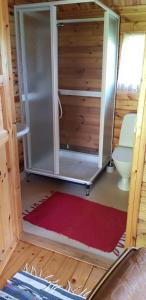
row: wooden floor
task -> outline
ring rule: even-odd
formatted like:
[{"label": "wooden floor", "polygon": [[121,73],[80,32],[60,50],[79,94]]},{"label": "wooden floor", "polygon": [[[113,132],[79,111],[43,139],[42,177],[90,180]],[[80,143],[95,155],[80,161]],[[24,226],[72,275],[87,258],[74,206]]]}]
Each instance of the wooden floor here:
[{"label": "wooden floor", "polygon": [[36,269],[38,276],[42,271],[42,277],[45,277],[49,275],[54,275],[51,281],[59,280],[58,284],[64,286],[62,287],[67,288],[69,280],[73,289],[77,289],[76,292],[78,294],[84,290],[92,291],[96,284],[106,271],[107,270],[101,267],[96,267],[90,264],[53,252],[30,244],[25,242],[19,242],[14,252],[13,253],[11,258],[0,277],[0,289],[6,283],[7,279],[11,278],[18,270],[22,270],[27,263],[29,272],[30,270],[31,272],[32,266]]}]

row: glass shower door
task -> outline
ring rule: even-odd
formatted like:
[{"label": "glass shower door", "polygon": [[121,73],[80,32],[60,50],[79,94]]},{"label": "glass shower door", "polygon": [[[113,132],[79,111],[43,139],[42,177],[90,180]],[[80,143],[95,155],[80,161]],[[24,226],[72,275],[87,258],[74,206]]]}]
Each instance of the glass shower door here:
[{"label": "glass shower door", "polygon": [[30,171],[39,172],[42,174],[57,174],[59,171],[59,153],[58,112],[58,104],[57,93],[58,89],[57,82],[57,77],[54,85],[55,74],[57,74],[57,69],[56,71],[53,57],[55,54],[53,46],[56,30],[56,24],[54,23],[55,15],[48,6],[47,9],[38,9],[23,9],[20,13],[19,17],[20,25],[20,46],[18,50],[20,56],[20,51],[21,53],[22,66],[21,67],[21,83],[22,101],[24,109],[26,122],[29,128],[29,133],[25,140],[25,159],[26,169]]}]

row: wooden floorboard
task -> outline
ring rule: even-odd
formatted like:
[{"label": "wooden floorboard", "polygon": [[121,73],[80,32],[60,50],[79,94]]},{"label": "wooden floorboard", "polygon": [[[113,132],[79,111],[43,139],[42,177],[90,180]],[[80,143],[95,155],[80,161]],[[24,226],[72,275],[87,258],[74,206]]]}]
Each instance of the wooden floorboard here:
[{"label": "wooden floorboard", "polygon": [[[97,283],[106,271],[106,270],[101,267],[95,267],[94,265],[80,261],[76,259],[57,253],[53,251],[47,250],[23,241],[19,242],[10,259],[8,263],[0,277],[0,288],[2,288],[8,279],[10,279],[18,270],[22,270],[27,264],[27,269],[30,273],[30,271],[36,272],[38,276],[40,275],[44,278],[48,277],[48,280],[54,281],[59,280],[58,283],[65,288],[67,288],[70,281],[73,290],[76,290],[77,295],[78,294],[85,290],[90,291],[94,288]],[[47,276],[52,275],[52,278]]]},{"label": "wooden floorboard", "polygon": [[89,264],[102,267],[104,269],[106,269],[110,267],[112,263],[111,260],[105,257],[102,257],[98,255],[81,250],[69,245],[63,244],[60,242],[58,242],[33,234],[22,232],[22,239],[24,242],[31,243],[36,246],[52,251],[56,252],[63,255],[68,256],[73,258],[84,262],[88,262]]}]

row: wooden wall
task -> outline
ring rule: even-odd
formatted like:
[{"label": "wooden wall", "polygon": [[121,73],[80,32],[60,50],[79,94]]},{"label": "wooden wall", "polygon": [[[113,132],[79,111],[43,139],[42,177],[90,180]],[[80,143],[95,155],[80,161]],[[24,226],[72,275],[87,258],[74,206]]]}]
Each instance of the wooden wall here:
[{"label": "wooden wall", "polygon": [[93,153],[98,151],[99,141],[98,136],[99,138],[99,130],[100,108],[100,98],[83,97],[67,96],[61,96],[61,100],[63,111],[63,116],[60,122],[61,143],[61,147],[64,148],[69,144],[70,149],[75,150],[83,151]]},{"label": "wooden wall", "polygon": [[127,113],[135,113],[137,112],[138,100],[139,95],[138,93],[136,94],[120,92],[117,91],[115,109],[115,116],[114,131],[113,144],[113,148],[114,148],[118,145],[120,132],[123,118]]},{"label": "wooden wall", "polygon": [[[101,91],[102,63],[103,39],[103,22],[97,23],[67,24],[58,28],[59,38],[59,89],[91,91]],[[62,147],[68,144],[73,149],[91,152],[98,152],[99,123],[100,115],[100,99],[96,98],[88,97],[64,96],[60,96],[63,111],[63,115],[60,121],[60,139]]]},{"label": "wooden wall", "polygon": [[101,90],[102,59],[103,45],[103,22],[96,23],[92,23],[70,24],[66,24],[62,27],[58,27],[58,35],[59,57],[59,88],[62,89],[74,90],[75,89],[79,90],[94,91]]}]

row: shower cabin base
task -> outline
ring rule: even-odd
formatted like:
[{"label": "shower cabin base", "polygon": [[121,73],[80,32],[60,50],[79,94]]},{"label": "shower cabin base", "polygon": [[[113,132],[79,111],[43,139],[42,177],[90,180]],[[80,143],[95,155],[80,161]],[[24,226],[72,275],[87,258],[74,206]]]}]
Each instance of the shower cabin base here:
[{"label": "shower cabin base", "polygon": [[58,168],[60,169],[59,174],[54,174],[48,171],[45,171],[46,164],[47,160],[47,156],[40,159],[37,163],[32,166],[34,167],[30,169],[26,169],[27,172],[46,176],[60,179],[81,184],[88,185],[90,186],[93,182],[96,177],[96,176],[103,170],[98,167],[98,156],[96,155],[89,154],[83,153],[67,150],[60,150],[59,155],[59,163],[60,167]]}]

